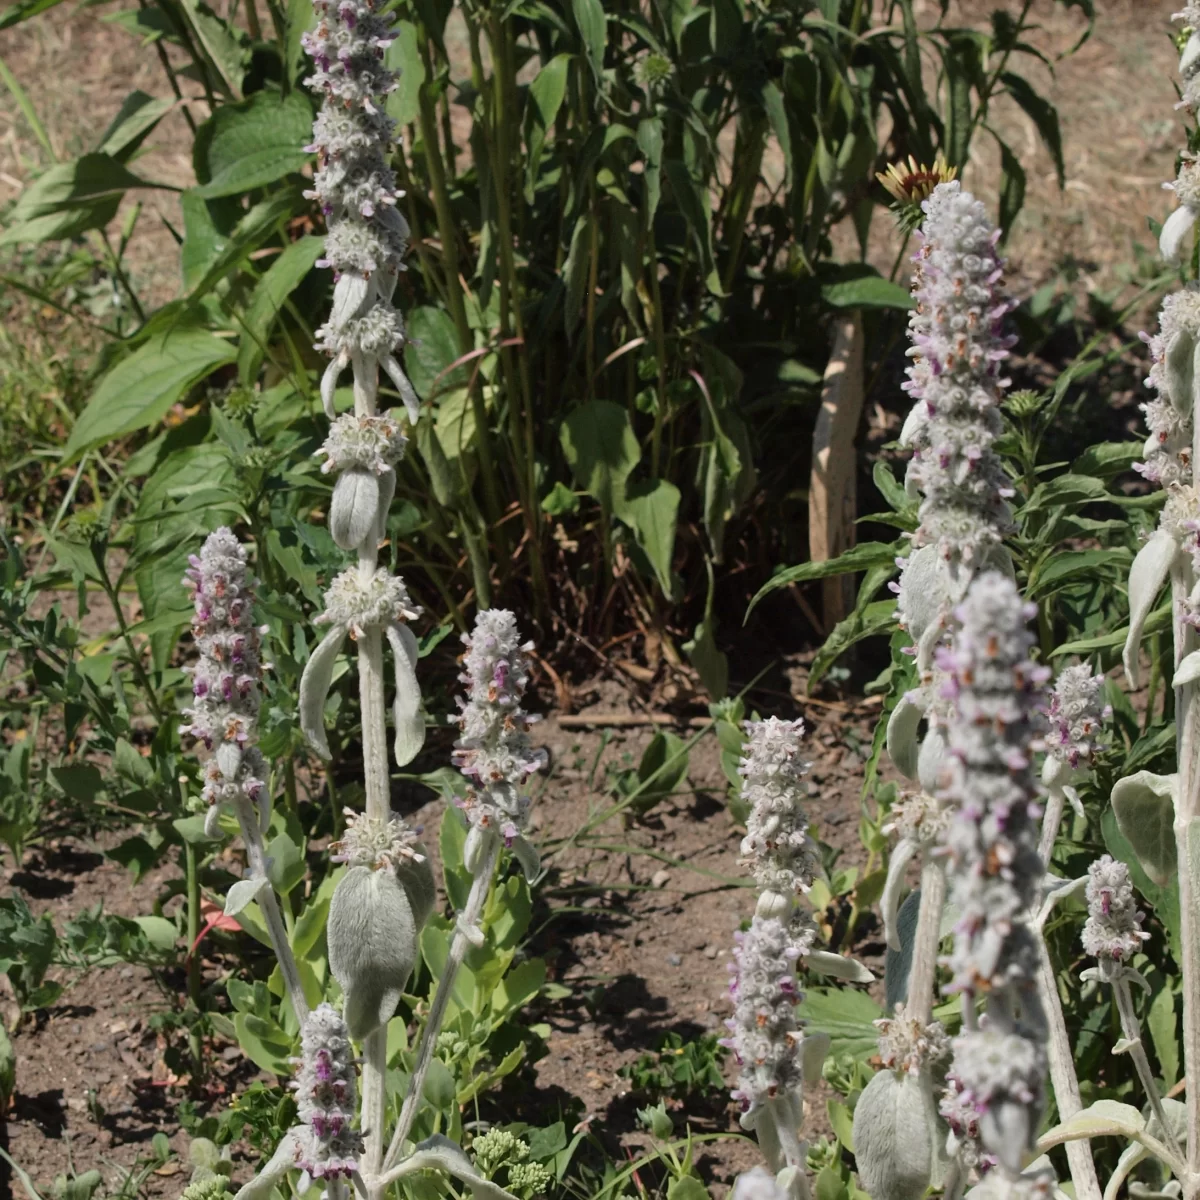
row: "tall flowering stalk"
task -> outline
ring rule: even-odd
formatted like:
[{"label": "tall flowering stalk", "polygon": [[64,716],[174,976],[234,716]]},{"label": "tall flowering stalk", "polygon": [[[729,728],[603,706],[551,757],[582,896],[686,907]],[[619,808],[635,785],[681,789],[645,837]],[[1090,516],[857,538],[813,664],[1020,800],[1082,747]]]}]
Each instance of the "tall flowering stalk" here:
[{"label": "tall flowering stalk", "polygon": [[528,683],[531,643],[522,643],[514,614],[504,610],[484,610],[478,614],[471,634],[464,634],[463,672],[459,677],[469,690],[465,699],[460,699],[460,733],[453,759],[469,783],[462,807],[471,826],[464,848],[464,861],[473,878],[428,1015],[399,1119],[383,1163],[383,1184],[406,1174],[406,1162],[399,1161],[414,1121],[456,975],[470,945],[484,944],[479,923],[502,848],[511,848],[531,882],[540,870],[537,853],[525,838],[530,804],[525,788],[530,776],[545,765],[545,752],[533,748],[527,731],[536,718],[524,711],[521,703]]},{"label": "tall flowering stalk", "polygon": [[[1039,811],[1032,763],[1037,711],[1048,672],[1027,658],[1034,639],[1025,626],[1036,609],[1023,603],[1011,579],[992,571],[975,580],[955,614],[959,624],[952,647],[940,654],[954,700],[947,736],[949,766],[946,795],[957,807],[946,837],[952,898],[960,914],[949,964],[953,974],[952,989],[963,997],[963,1030],[954,1040],[950,1075],[957,1095],[975,1111],[981,1143],[1008,1179],[1016,1180],[1034,1140],[1044,1100],[1047,1065],[1045,1017],[1036,981],[1041,948],[1027,916],[1039,896],[1042,871],[1037,845]],[[979,999],[987,1000],[982,1018],[976,1013]]]},{"label": "tall flowering stalk", "polygon": [[217,837],[221,811],[233,809],[247,852],[248,875],[231,889],[225,912],[234,915],[256,898],[264,918],[296,1019],[302,1021],[309,1011],[277,898],[268,878],[263,836],[270,819],[270,791],[264,779],[267,767],[255,743],[261,695],[261,637],[266,628],[254,625],[254,579],[247,565],[247,551],[229,529],[222,527],[207,537],[199,554],[191,556],[183,584],[192,592],[195,611],[192,630],[201,658],[191,669],[193,704],[184,714],[189,719],[182,732],[199,740],[210,754],[204,766],[205,785],[202,794],[206,832]]},{"label": "tall flowering stalk", "polygon": [[[754,1131],[774,1176],[775,1194],[795,1200],[807,1200],[810,1191],[804,1174],[807,1144],[801,1138],[804,1081],[818,1078],[829,1039],[824,1035],[805,1036],[795,1008],[804,999],[794,971],[799,958],[807,959],[810,967],[845,978],[870,979],[870,972],[838,956],[813,949],[817,930],[808,909],[796,903],[811,888],[818,866],[816,847],[808,833],[808,819],[800,799],[809,766],[802,753],[804,722],[773,718],[745,723],[747,735],[739,767],[742,797],[751,808],[740,852],[761,890],[749,931],[737,934],[730,992],[735,1006],[723,1044],[732,1049],[740,1074],[732,1095],[742,1109],[741,1125]],[[766,1185],[759,1175],[751,1173],[738,1179],[735,1195],[756,1193]]]}]

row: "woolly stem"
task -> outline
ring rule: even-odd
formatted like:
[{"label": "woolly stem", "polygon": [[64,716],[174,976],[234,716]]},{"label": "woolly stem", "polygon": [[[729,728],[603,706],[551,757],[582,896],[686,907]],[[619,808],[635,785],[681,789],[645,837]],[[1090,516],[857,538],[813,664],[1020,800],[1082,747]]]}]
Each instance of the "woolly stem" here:
[{"label": "woolly stem", "polygon": [[946,880],[943,865],[926,854],[922,867],[920,884],[921,892],[914,943],[913,957],[909,973],[907,1011],[909,1017],[924,1026],[931,1022],[933,1006],[942,917],[946,892]]},{"label": "woolly stem", "polygon": [[266,859],[258,817],[248,798],[238,797],[232,802],[246,850],[250,877],[268,880],[266,886],[259,892],[257,899],[297,1022],[302,1024],[310,1012],[274,888],[270,882],[266,867]]},{"label": "woolly stem", "polygon": [[1039,844],[1039,855],[1044,865],[1048,867],[1065,809],[1065,794],[1060,786],[1053,786],[1048,791]]},{"label": "woolly stem", "polygon": [[[368,626],[357,639],[366,816],[373,821],[385,823],[391,818],[390,780],[387,739],[382,631],[378,626]],[[364,1136],[363,1172],[371,1200],[383,1194],[377,1179],[382,1163],[386,1116],[386,1065],[387,1024],[368,1034],[363,1043],[361,1082],[362,1097],[361,1124]],[[376,360],[366,355],[352,354],[356,416],[375,417],[377,406],[378,368]],[[370,580],[378,564],[377,538],[370,535],[358,549],[358,569],[363,580]]]},{"label": "woolly stem", "polygon": [[1150,1066],[1141,1037],[1141,1027],[1134,1008],[1129,981],[1118,977],[1113,983],[1114,996],[1116,1000],[1123,1035],[1131,1044],[1128,1051],[1133,1059],[1139,1077],[1153,1113],[1158,1120],[1165,1137],[1169,1136],[1170,1127],[1163,1107],[1158,1087]]},{"label": "woolly stem", "polygon": [[422,1035],[415,1063],[396,1128],[381,1168],[386,1172],[394,1166],[412,1127],[422,1095],[424,1083],[432,1060],[437,1039],[451,996],[456,975],[471,942],[464,930],[478,926],[488,894],[500,851],[500,838],[492,837],[480,863],[465,906],[458,918],[458,924]]},{"label": "woolly stem", "polygon": [[[1179,795],[1174,828],[1176,838],[1180,913],[1181,969],[1183,980],[1183,1034],[1186,1090],[1188,1179],[1184,1181],[1185,1193],[1189,1200],[1200,1193],[1200,995],[1200,953],[1195,906],[1200,899],[1198,882],[1195,877],[1191,847],[1193,818],[1197,811],[1196,733],[1193,716],[1194,685],[1175,685],[1177,763],[1179,774]],[[1191,587],[1193,574],[1187,564],[1172,569],[1171,582],[1174,618],[1174,661],[1176,669],[1183,658],[1195,648],[1196,631],[1180,617]]]},{"label": "woolly stem", "polygon": [[[1047,1048],[1051,1081],[1059,1113],[1060,1122],[1065,1122],[1082,1110],[1082,1102],[1075,1070],[1072,1050],[1059,997],[1054,971],[1044,939],[1039,935],[1038,990],[1047,1025]],[[1101,1200],[1102,1195],[1089,1140],[1066,1142],[1067,1159],[1077,1200]]]}]

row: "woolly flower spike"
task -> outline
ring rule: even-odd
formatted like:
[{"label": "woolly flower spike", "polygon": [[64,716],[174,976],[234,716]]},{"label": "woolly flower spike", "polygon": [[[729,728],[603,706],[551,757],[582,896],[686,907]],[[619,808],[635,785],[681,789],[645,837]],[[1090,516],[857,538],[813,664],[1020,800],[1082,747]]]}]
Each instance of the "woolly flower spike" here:
[{"label": "woolly flower spike", "polygon": [[517,854],[528,877],[536,877],[538,866],[536,853],[524,837],[530,800],[523,790],[527,778],[546,765],[545,751],[533,748],[528,730],[537,718],[523,711],[521,701],[528,683],[531,643],[521,643],[514,613],[494,609],[478,612],[472,633],[462,637],[466,650],[460,661],[465,668],[459,679],[468,686],[467,698],[458,698],[460,735],[452,754],[453,763],[473,783],[461,805],[472,827],[464,855],[471,870],[481,861],[488,839],[498,835]]},{"label": "woolly flower spike", "polygon": [[734,1017],[725,1022],[732,1035],[721,1043],[733,1050],[740,1072],[737,1087],[731,1094],[741,1105],[743,1127],[754,1128],[760,1111],[771,1099],[791,1097],[802,1085],[801,1047],[803,1039],[794,1007],[804,998],[796,983],[794,967],[799,951],[780,919],[755,917],[748,932],[736,934],[734,977],[729,991],[735,1003]]},{"label": "woolly flower spike", "polygon": [[1000,400],[1008,381],[999,372],[1014,339],[1003,334],[1003,319],[1015,305],[1002,289],[1003,264],[995,249],[1000,233],[992,225],[982,204],[953,181],[939,184],[922,206],[925,216],[915,261],[913,294],[916,304],[909,322],[911,364],[905,388],[916,402],[900,438],[915,449],[906,486],[924,494],[915,545],[936,545],[947,569],[952,598],[960,597],[973,572],[983,567],[1012,524],[1007,499],[1013,492],[993,447],[1001,428]]},{"label": "woolly flower spike", "polygon": [[1182,97],[1177,107],[1184,108],[1194,114],[1200,107],[1200,4],[1193,1],[1184,6],[1183,10],[1174,14],[1172,19],[1183,21],[1184,28],[1177,42],[1182,42],[1179,69],[1182,82]]},{"label": "woolly flower spike", "polygon": [[[1039,947],[1025,919],[1039,892],[1043,868],[1037,850],[1037,804],[1031,763],[1037,710],[1048,672],[1027,659],[1033,639],[1025,625],[1036,609],[1023,603],[1012,581],[995,572],[977,578],[955,615],[960,624],[953,647],[939,655],[954,703],[947,730],[949,781],[944,797],[957,803],[957,812],[946,836],[953,901],[960,914],[949,964],[953,972],[952,990],[963,993],[965,1030],[954,1042],[953,1074],[979,1114],[982,1141],[1006,1168],[1017,1171],[1035,1133],[1043,1095],[1046,1055],[1036,983]],[[975,1028],[974,999],[979,992],[988,995],[987,1025]]]},{"label": "woolly flower spike", "polygon": [[310,151],[318,155],[313,189],[305,195],[319,201],[327,223],[325,255],[317,264],[333,268],[337,282],[330,320],[318,331],[317,348],[334,357],[321,382],[322,399],[329,418],[334,419],[333,399],[339,374],[354,362],[356,377],[374,380],[376,365],[382,365],[395,384],[414,424],[419,414],[419,401],[395,354],[406,343],[403,319],[391,302],[398,271],[402,270],[410,230],[396,206],[400,193],[388,162],[394,138],[394,123],[383,110],[381,99],[397,87],[397,75],[384,66],[384,51],[394,38],[391,17],[378,14],[376,0],[313,0],[318,26],[302,40],[317,67],[305,84],[325,98],[315,123]]},{"label": "woolly flower spike", "polygon": [[748,734],[738,771],[743,780],[741,794],[751,809],[741,847],[742,858],[752,865],[754,877],[765,894],[760,900],[760,912],[768,916],[771,895],[788,900],[810,888],[816,864],[815,847],[807,832],[807,818],[800,803],[802,781],[811,764],[802,759],[800,745],[805,729],[803,720],[785,721],[773,717],[744,724]]},{"label": "woolly flower spike", "polygon": [[1150,434],[1145,447],[1146,462],[1136,468],[1150,481],[1166,487],[1190,482],[1194,408],[1200,382],[1196,370],[1197,347],[1200,342],[1200,285],[1193,283],[1165,298],[1159,316],[1159,334],[1140,334],[1150,349],[1151,367],[1145,384],[1158,393],[1157,397],[1141,406]]},{"label": "woolly flower spike", "polygon": [[379,568],[365,578],[357,567],[337,575],[325,595],[326,610],[316,620],[332,628],[312,653],[302,675],[299,702],[301,726],[312,748],[325,759],[330,756],[324,725],[324,708],[332,682],[334,666],[347,634],[356,641],[369,630],[383,630],[391,646],[395,672],[396,693],[394,707],[396,765],[403,767],[414,759],[424,743],[425,725],[420,711],[421,697],[415,670],[420,651],[415,637],[405,622],[417,619],[422,611],[410,598],[403,580]]},{"label": "woolly flower spike", "polygon": [[199,556],[191,556],[183,584],[194,593],[195,614],[192,629],[200,654],[199,662],[191,670],[194,704],[184,712],[191,720],[180,732],[197,738],[213,753],[206,765],[202,798],[207,810],[206,828],[214,834],[220,806],[244,797],[256,805],[265,799],[265,762],[253,744],[260,703],[260,637],[265,630],[253,625],[253,581],[246,564],[246,550],[228,528],[220,528],[205,540]]},{"label": "woolly flower spike", "polygon": [[1138,911],[1127,866],[1105,855],[1090,865],[1086,893],[1089,915],[1082,934],[1082,944],[1086,953],[1101,960],[1101,964],[1127,962],[1140,948],[1149,935],[1140,928],[1143,914]]},{"label": "woolly flower spike", "polygon": [[344,549],[374,548],[383,537],[386,516],[395,488],[394,465],[403,455],[408,440],[392,417],[345,414],[334,422],[323,446],[315,453],[326,456],[323,472],[335,470],[340,473],[334,489],[329,512],[329,530],[336,543]]},{"label": "woolly flower spike", "polygon": [[[355,1070],[351,1045],[343,1020],[329,1004],[323,1003],[311,1013],[301,1029],[302,1054],[299,1073],[291,1086],[295,1089],[301,1126],[293,1130],[295,1162],[311,1179],[347,1177],[357,1170],[363,1140],[352,1127],[355,1110]],[[302,1180],[300,1191],[306,1190],[307,1182]]]},{"label": "woolly flower spike", "polygon": [[1111,707],[1103,701],[1104,675],[1094,673],[1086,663],[1062,669],[1051,693],[1048,715],[1048,728],[1044,739],[1047,756],[1043,767],[1042,782],[1048,787],[1060,787],[1078,810],[1081,806],[1072,784],[1093,766],[1096,755],[1105,747],[1099,738],[1104,723],[1111,714]]},{"label": "woolly flower spike", "polygon": [[1160,254],[1167,263],[1175,266],[1181,261],[1183,244],[1200,216],[1200,162],[1187,155],[1182,162],[1175,183],[1164,183],[1163,188],[1174,192],[1180,204],[1163,224],[1160,236]]}]

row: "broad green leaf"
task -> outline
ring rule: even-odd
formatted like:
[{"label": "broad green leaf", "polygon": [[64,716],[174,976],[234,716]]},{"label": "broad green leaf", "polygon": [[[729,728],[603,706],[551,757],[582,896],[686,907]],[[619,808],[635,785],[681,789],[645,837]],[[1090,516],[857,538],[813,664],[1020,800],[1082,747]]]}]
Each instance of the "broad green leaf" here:
[{"label": "broad green leaf", "polygon": [[1079,475],[1104,477],[1109,478],[1131,469],[1133,465],[1144,457],[1144,442],[1106,442],[1096,444],[1086,449],[1072,464],[1071,473]]},{"label": "broad green leaf", "polygon": [[640,459],[640,448],[625,408],[611,401],[592,400],[576,407],[563,420],[560,435],[563,450],[578,485],[599,502],[606,511],[614,511],[624,493],[626,480]]},{"label": "broad green leaf", "polygon": [[243,77],[250,58],[249,38],[234,26],[220,17],[202,0],[181,0],[181,6],[195,37],[217,71],[216,87],[236,99],[241,99]]},{"label": "broad green leaf", "polygon": [[639,122],[636,135],[638,146],[643,155],[646,186],[645,207],[645,221],[652,222],[656,213],[661,195],[662,162],[664,143],[664,131],[662,119],[658,117],[646,117]]},{"label": "broad green leaf", "polygon": [[234,359],[235,346],[207,331],[193,328],[179,328],[164,336],[155,337],[119,363],[103,377],[74,426],[64,451],[64,463],[73,462],[86,450],[131,432],[153,425],[196,383]]},{"label": "broad green leaf", "polygon": [[289,1060],[292,1051],[292,1043],[283,1029],[275,1022],[249,1013],[239,1012],[233,1018],[239,1044],[246,1055],[259,1067],[276,1075],[287,1077],[293,1072]]},{"label": "broad green leaf", "polygon": [[71,764],[51,769],[51,775],[63,792],[72,799],[84,803],[92,802],[98,794],[105,790],[104,778],[99,768],[92,764]]},{"label": "broad green leaf", "polygon": [[606,42],[606,20],[602,0],[571,0],[571,6],[580,34],[590,67],[595,78],[599,80],[602,72]]},{"label": "broad green leaf", "polygon": [[867,638],[890,632],[895,624],[896,600],[892,599],[863,603],[865,596],[870,593],[865,583],[861,589],[855,611],[836,625],[813,661],[807,686],[810,694],[815,690],[837,658],[852,646]]},{"label": "broad green leaf", "polygon": [[468,363],[447,372],[449,365],[460,357],[461,352],[453,320],[445,310],[423,305],[415,309],[406,317],[408,339],[404,353],[404,364],[408,376],[419,396],[427,401],[444,392],[467,386],[474,363]]},{"label": "broad green leaf", "polygon": [[1110,1136],[1131,1138],[1145,1128],[1145,1120],[1139,1110],[1131,1105],[1111,1100],[1100,1100],[1050,1130],[1039,1138],[1036,1149],[1042,1152],[1069,1141],[1087,1138]]},{"label": "broad green leaf", "polygon": [[7,217],[8,227],[0,237],[0,246],[77,236],[88,229],[104,227],[114,218],[123,193],[132,188],[152,188],[161,186],[136,176],[108,153],[88,153],[70,162],[55,164],[25,188]]},{"label": "broad green leaf", "polygon": [[844,1053],[867,1056],[876,1053],[878,1041],[878,1031],[873,1022],[883,1015],[878,1005],[866,992],[841,989],[812,988],[807,992],[805,1000],[798,1010],[798,1015],[808,1022],[808,1032],[826,1032],[831,1038],[830,1053],[835,1056]]},{"label": "broad green leaf", "polygon": [[166,98],[154,98],[138,89],[127,96],[120,109],[109,125],[96,150],[124,161],[139,147],[144,139],[173,106],[174,102]]},{"label": "broad green leaf", "polygon": [[256,285],[243,320],[244,324],[238,355],[239,378],[247,386],[253,382],[264,357],[262,346],[268,341],[271,329],[282,310],[284,302],[307,275],[323,249],[323,238],[306,236],[288,246],[274,261]]},{"label": "broad green leaf", "polygon": [[1101,550],[1059,551],[1053,554],[1034,572],[1027,589],[1027,598],[1033,600],[1048,595],[1081,578],[1093,579],[1102,574],[1116,573],[1123,579],[1132,561],[1132,553],[1125,546]]},{"label": "broad green leaf", "polygon": [[713,701],[724,699],[728,689],[728,657],[718,646],[715,636],[715,621],[710,613],[705,621],[696,626],[692,639],[683,644],[683,648]]},{"label": "broad green leaf", "polygon": [[1006,238],[1025,203],[1027,180],[1026,173],[1019,159],[1006,142],[996,135],[996,139],[1001,155],[1001,174],[998,217],[1000,229]]},{"label": "broad green leaf", "polygon": [[842,279],[823,284],[821,288],[821,297],[825,304],[835,308],[886,308],[906,310],[912,307],[912,300],[908,290],[876,274],[870,274],[855,278]]},{"label": "broad green leaf", "polygon": [[526,194],[528,202],[532,203],[547,134],[557,117],[563,103],[572,54],[559,54],[543,65],[529,86],[530,103],[526,106]]},{"label": "broad green leaf", "polygon": [[672,562],[675,544],[677,520],[681,496],[678,488],[668,481],[659,479],[626,486],[623,492],[614,496],[614,508],[617,516],[633,529],[638,544],[649,559],[665,597],[670,599],[672,592]]},{"label": "broad green leaf", "polygon": [[301,169],[311,157],[303,148],[311,138],[312,108],[299,91],[292,91],[284,98],[275,92],[262,91],[240,103],[221,106],[198,133],[195,146],[197,177],[203,179],[203,185],[194,191],[204,199],[235,195],[265,186]]},{"label": "broad green leaf", "polygon": [[1164,1083],[1169,1090],[1179,1077],[1180,1062],[1178,1033],[1179,1021],[1175,1003],[1176,993],[1170,979],[1164,979],[1152,1001],[1148,1011],[1146,1024],[1160,1065]]},{"label": "broad green leaf", "polygon": [[400,20],[394,27],[395,39],[388,48],[385,57],[386,66],[400,75],[396,89],[388,95],[386,106],[388,115],[400,126],[411,124],[418,118],[420,109],[420,89],[426,78],[426,71],[419,45],[415,23]]}]

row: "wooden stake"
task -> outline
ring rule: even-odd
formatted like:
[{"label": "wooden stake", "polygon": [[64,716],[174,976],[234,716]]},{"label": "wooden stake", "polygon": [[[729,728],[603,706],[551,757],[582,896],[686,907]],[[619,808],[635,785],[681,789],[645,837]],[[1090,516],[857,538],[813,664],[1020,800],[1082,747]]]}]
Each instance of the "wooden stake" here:
[{"label": "wooden stake", "polygon": [[[863,334],[860,314],[855,310],[837,320],[833,350],[825,372],[821,406],[814,430],[809,503],[809,531],[810,561],[827,562],[855,544],[856,494],[856,462],[854,438],[863,407]],[[852,610],[855,584],[852,574],[822,580],[822,607],[826,634]]]}]

